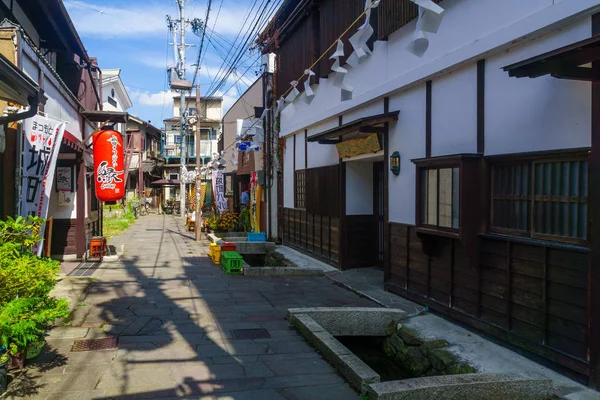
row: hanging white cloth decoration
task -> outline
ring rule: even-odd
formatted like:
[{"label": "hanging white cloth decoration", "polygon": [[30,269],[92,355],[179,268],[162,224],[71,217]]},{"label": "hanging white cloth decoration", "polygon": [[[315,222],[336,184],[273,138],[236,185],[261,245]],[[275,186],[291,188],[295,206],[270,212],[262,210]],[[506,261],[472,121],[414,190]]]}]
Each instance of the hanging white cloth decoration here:
[{"label": "hanging white cloth decoration", "polygon": [[232,152],[230,159],[231,162],[234,168],[236,168],[238,164],[238,162],[235,155],[235,152]]},{"label": "hanging white cloth decoration", "polygon": [[[424,31],[417,28],[414,33],[412,40],[406,50],[411,53],[418,57],[422,57],[426,51],[429,45],[429,41]],[[419,11],[419,15],[417,23],[417,27],[419,26],[419,21],[421,18],[421,14]]]},{"label": "hanging white cloth decoration", "polygon": [[380,1],[380,0],[375,1],[371,7],[372,0],[366,0],[364,9],[366,10],[365,17],[365,22],[358,29],[359,31],[365,28],[370,22],[370,20],[371,10],[375,8],[379,5]]},{"label": "hanging white cloth decoration", "polygon": [[344,56],[344,46],[342,41],[340,40],[342,39],[338,39],[337,44],[336,50],[330,57],[330,59],[336,59],[336,58]]},{"label": "hanging white cloth decoration", "polygon": [[283,110],[284,106],[284,100],[282,95],[276,102],[277,106],[276,107],[275,115],[276,117],[280,115]]},{"label": "hanging white cloth decoration", "polygon": [[360,30],[350,37],[349,41],[352,46],[354,50],[353,54],[356,54],[359,60],[372,53],[369,48],[367,44],[368,40],[370,39],[374,32],[373,28],[368,22],[366,27]]},{"label": "hanging white cloth decoration", "polygon": [[265,107],[262,113],[260,118],[261,120],[265,118],[266,116],[267,118],[268,108]]},{"label": "hanging white cloth decoration", "polygon": [[286,104],[287,103],[290,103],[294,101],[300,93],[299,92],[297,88],[298,82],[298,81],[293,80],[295,81],[290,82],[290,84],[292,87],[292,89],[285,99]]},{"label": "hanging white cloth decoration", "polygon": [[308,69],[304,70],[304,74],[308,76],[304,82],[304,91],[306,98],[311,98],[314,96],[314,92],[311,87],[310,81],[312,76],[316,75],[315,74],[312,70]]},{"label": "hanging white cloth decoration", "polygon": [[433,33],[437,33],[442,20],[443,16],[445,10],[440,6],[431,0],[412,0],[415,4],[419,6],[419,19],[417,23],[417,29],[426,32]]}]

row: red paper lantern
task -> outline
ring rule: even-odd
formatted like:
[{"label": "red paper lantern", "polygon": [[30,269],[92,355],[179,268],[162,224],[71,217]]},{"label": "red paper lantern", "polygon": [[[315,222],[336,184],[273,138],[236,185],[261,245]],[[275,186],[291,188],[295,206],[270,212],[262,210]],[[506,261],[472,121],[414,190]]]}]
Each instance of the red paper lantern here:
[{"label": "red paper lantern", "polygon": [[124,153],[122,135],[114,130],[104,130],[97,133],[93,136],[94,162],[95,180],[96,196],[100,201],[109,202],[116,201],[121,199],[125,196],[124,180]]}]

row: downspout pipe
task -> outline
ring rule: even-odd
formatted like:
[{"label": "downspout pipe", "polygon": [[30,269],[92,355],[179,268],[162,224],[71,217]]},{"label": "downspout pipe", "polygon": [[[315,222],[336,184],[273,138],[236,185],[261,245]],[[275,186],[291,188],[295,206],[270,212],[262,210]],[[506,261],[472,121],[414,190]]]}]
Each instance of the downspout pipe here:
[{"label": "downspout pipe", "polygon": [[45,104],[45,98],[43,94],[43,90],[41,88],[38,97],[33,96],[28,98],[29,106],[29,110],[23,112],[5,116],[0,116],[0,125],[2,125],[30,118],[36,115],[38,111],[38,104]]}]

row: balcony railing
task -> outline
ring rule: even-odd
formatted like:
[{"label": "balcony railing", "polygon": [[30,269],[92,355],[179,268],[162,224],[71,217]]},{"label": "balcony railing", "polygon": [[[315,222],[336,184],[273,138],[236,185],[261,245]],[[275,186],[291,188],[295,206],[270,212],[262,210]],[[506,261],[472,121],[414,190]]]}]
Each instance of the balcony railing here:
[{"label": "balcony railing", "polygon": [[[218,146],[218,140],[202,140],[200,143],[200,157],[210,157],[213,152],[217,152]],[[176,144],[171,141],[167,141],[164,147],[164,156],[169,157],[181,157],[180,145]],[[196,157],[196,150],[195,145],[196,144],[192,143],[187,145],[187,157]]]}]

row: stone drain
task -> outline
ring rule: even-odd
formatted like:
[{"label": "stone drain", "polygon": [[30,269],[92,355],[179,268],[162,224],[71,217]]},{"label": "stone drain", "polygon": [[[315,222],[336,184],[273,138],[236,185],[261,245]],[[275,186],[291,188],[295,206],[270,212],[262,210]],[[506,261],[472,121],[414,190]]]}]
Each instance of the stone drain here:
[{"label": "stone drain", "polygon": [[[425,341],[418,332],[404,326],[409,317],[401,310],[386,308],[304,308],[288,310],[288,320],[356,390],[369,400],[394,400],[398,399],[427,400],[432,398],[455,399],[473,398],[494,400],[500,398],[522,398],[543,400],[552,398],[553,389],[551,380],[541,375],[516,373],[479,373],[457,355],[459,349],[450,352],[451,344],[441,338]],[[405,368],[412,378],[381,382],[380,375],[338,340],[335,337],[359,336],[383,338],[383,350],[389,358]]]}]

